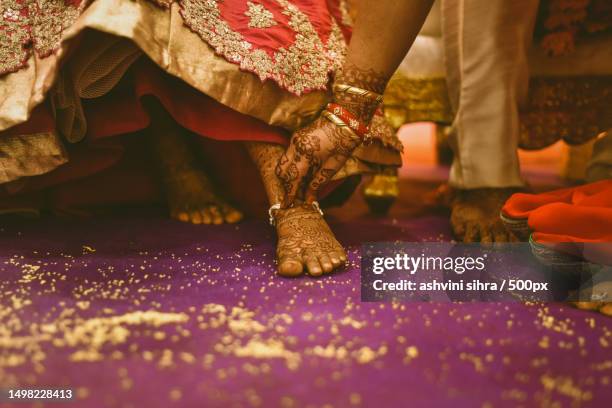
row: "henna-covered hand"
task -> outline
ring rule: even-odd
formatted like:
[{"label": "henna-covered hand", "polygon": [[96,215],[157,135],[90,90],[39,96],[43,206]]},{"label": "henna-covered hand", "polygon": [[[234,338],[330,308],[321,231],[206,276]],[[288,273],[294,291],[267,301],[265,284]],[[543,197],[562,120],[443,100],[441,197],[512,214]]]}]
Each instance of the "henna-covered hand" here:
[{"label": "henna-covered hand", "polygon": [[285,192],[284,206],[290,206],[296,199],[311,202],[316,200],[319,189],[330,181],[335,174],[340,170],[353,151],[361,143],[361,138],[349,129],[337,126],[323,117],[320,117],[310,125],[295,132],[292,137],[290,145],[279,161],[276,169],[277,175],[282,181]]},{"label": "henna-covered hand", "polygon": [[[311,124],[294,132],[289,147],[278,163],[276,170],[277,177],[282,181],[285,192],[284,206],[291,206],[295,200],[303,200],[309,203],[316,200],[318,191],[333,178],[336,173],[341,169],[354,150],[361,142],[362,138],[346,126],[340,126],[321,116]],[[372,94],[382,94],[388,78],[382,74],[369,70],[362,70],[352,66],[345,67],[338,75],[336,83],[349,85],[370,91],[370,95],[360,95],[334,90],[333,101],[341,106],[349,112],[363,124],[368,126],[380,101],[376,97],[372,98]]]}]

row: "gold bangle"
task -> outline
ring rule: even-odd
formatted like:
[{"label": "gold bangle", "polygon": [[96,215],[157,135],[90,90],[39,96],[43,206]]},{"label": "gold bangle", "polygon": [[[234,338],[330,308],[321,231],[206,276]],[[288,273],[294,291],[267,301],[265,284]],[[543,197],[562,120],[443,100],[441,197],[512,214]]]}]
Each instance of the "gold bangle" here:
[{"label": "gold bangle", "polygon": [[383,98],[383,95],[364,89],[346,84],[333,84],[333,92],[343,92],[351,94],[358,96],[365,97],[373,100],[377,103],[381,102]]},{"label": "gold bangle", "polygon": [[358,135],[352,128],[345,123],[342,119],[331,112],[325,110],[323,111],[322,111],[321,115],[328,120],[333,124],[338,127],[343,128],[345,128],[353,134],[360,142],[365,140],[368,138],[367,135],[363,138]]},{"label": "gold bangle", "polygon": [[345,127],[352,131],[353,131],[342,119],[331,112],[327,110],[321,111],[321,115],[327,119],[335,125],[339,127]]},{"label": "gold bangle", "polygon": [[361,141],[362,139],[359,135],[344,122],[341,118],[330,112],[326,110],[325,110],[323,111],[322,111],[321,115],[328,120],[337,127],[344,128],[352,133],[355,137]]}]

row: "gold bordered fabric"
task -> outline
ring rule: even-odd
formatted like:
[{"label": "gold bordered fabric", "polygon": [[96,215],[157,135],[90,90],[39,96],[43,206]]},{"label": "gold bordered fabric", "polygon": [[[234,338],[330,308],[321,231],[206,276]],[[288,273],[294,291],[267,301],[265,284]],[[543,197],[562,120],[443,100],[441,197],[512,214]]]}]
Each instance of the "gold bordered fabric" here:
[{"label": "gold bordered fabric", "polygon": [[[530,79],[528,103],[520,111],[521,122],[519,147],[529,150],[535,150],[544,148],[562,140],[571,145],[583,144],[595,138],[599,134],[612,127],[612,76],[573,76],[571,77],[535,77]],[[429,121],[448,125],[452,123],[453,117],[444,78],[409,78],[396,75],[389,84],[384,99],[385,112],[390,123],[396,128],[406,123]]]},{"label": "gold bordered fabric", "polygon": [[[65,28],[65,22],[61,25],[63,35],[59,43],[50,48],[55,51],[44,57],[36,52],[31,52],[23,69],[0,76],[0,130],[8,129],[27,120],[32,110],[44,101],[53,84],[57,84],[59,66],[66,66],[67,58],[73,56],[74,46],[78,47],[84,32],[92,31],[104,33],[134,44],[153,61],[168,73],[180,78],[191,86],[234,110],[257,118],[269,124],[293,130],[305,124],[316,116],[329,100],[326,90],[314,90],[299,96],[284,89],[274,80],[262,81],[259,76],[243,70],[239,64],[230,62],[209,45],[193,28],[186,26],[181,5],[171,1],[131,0],[95,0],[88,5],[70,27]],[[400,144],[391,133],[377,138],[378,142],[356,153],[360,163],[374,163],[398,165],[401,161],[399,154]],[[270,14],[264,11],[274,8],[268,5],[265,10],[256,6],[263,2],[253,1],[251,5],[245,2],[244,25],[271,25]],[[338,19],[335,24],[339,27],[349,21],[344,3],[328,2],[337,5],[336,9],[326,6]],[[327,43],[339,33],[333,34],[332,24],[330,19],[328,37],[318,37]],[[266,5],[274,3],[281,6],[290,4],[271,0]],[[292,14],[287,11],[284,15],[289,23]],[[292,15],[308,14],[296,9]]]},{"label": "gold bordered fabric", "polygon": [[40,57],[45,57],[51,54],[60,44],[64,30],[73,24],[85,8],[88,0],[0,0],[0,75],[16,71],[25,67],[30,56],[34,52]]}]

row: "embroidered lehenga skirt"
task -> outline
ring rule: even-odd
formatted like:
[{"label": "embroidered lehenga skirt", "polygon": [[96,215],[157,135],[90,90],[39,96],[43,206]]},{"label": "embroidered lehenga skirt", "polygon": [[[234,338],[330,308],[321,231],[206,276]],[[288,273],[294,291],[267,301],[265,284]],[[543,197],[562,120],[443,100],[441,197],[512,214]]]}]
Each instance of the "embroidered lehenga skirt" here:
[{"label": "embroidered lehenga skirt", "polygon": [[[266,201],[256,175],[239,141],[258,141],[287,145],[292,131],[314,119],[327,102],[329,78],[342,62],[350,35],[350,17],[342,1],[155,0],[0,0],[0,187],[1,209],[38,208],[42,195],[47,206],[60,210],[96,204],[139,203],[159,197],[159,190],[144,140],[151,119],[142,104],[143,97],[155,97],[179,125],[201,144],[205,163],[234,200],[259,212]],[[381,116],[371,128],[375,142],[357,150],[337,176],[337,185],[354,179],[358,175],[401,164],[401,144]]]}]

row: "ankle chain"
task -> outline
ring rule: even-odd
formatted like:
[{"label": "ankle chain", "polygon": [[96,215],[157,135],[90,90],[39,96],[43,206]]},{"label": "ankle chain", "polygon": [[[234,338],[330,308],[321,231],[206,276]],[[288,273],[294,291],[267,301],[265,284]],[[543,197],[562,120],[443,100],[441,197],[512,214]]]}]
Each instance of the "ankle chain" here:
[{"label": "ankle chain", "polygon": [[[279,210],[281,210],[282,207],[280,203],[275,203],[269,208],[268,212],[269,218],[269,222],[271,226],[276,226],[277,224],[276,215]],[[311,204],[312,208],[322,216],[324,216],[324,214],[320,207],[319,203],[317,201],[313,201]]]}]

